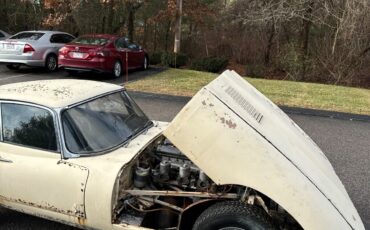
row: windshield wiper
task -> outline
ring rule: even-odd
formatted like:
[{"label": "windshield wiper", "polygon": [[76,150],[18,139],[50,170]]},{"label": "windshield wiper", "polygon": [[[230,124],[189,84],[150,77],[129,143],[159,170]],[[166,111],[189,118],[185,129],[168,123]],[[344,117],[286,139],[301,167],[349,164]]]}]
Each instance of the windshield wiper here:
[{"label": "windshield wiper", "polygon": [[148,120],[143,127],[140,127],[134,130],[131,134],[127,136],[125,141],[124,142],[122,146],[127,146],[130,142],[132,138],[133,137],[135,136],[142,131],[146,131],[150,128],[153,123],[151,120]]}]

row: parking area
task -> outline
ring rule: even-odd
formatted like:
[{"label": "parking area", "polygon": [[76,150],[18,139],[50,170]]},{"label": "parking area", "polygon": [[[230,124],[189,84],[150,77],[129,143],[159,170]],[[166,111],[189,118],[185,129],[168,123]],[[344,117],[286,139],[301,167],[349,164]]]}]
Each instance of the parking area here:
[{"label": "parking area", "polygon": [[[59,70],[55,72],[49,72],[42,68],[37,68],[23,67],[19,70],[10,70],[4,65],[0,63],[0,85],[18,82],[38,80],[61,79],[67,79],[74,78],[81,79],[102,81],[114,84],[122,84],[126,80],[126,76],[122,76],[121,78],[114,78],[108,74],[102,74],[84,73],[73,76],[62,70]],[[139,79],[143,77],[157,73],[163,70],[162,68],[150,68],[144,71],[140,70],[134,71],[129,71],[128,81]]]},{"label": "parking area", "polygon": [[[326,154],[346,188],[364,223],[366,229],[370,229],[370,163],[370,122],[343,120],[313,116],[289,114],[292,119],[307,132]],[[10,83],[35,80],[73,78],[96,80],[117,84],[122,84],[124,78],[120,79],[113,79],[107,75],[84,74],[76,76],[72,76],[63,71],[59,71],[50,73],[40,68],[34,69],[28,68],[24,68],[18,71],[12,71],[7,69],[4,65],[0,65],[0,85]],[[164,97],[153,95],[137,93],[133,93],[132,96],[149,116],[150,118],[155,120],[170,121],[187,102],[189,98],[181,98],[168,96]],[[12,230],[29,229],[74,229],[74,228],[0,208],[0,229]],[[129,80],[133,80],[152,75],[163,70],[159,68],[151,68],[146,71],[135,71],[130,73]]]}]

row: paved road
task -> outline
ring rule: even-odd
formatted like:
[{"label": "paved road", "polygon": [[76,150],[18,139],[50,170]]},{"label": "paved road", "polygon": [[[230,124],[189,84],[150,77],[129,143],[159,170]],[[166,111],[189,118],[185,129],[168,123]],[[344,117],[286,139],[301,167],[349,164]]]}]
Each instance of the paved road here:
[{"label": "paved road", "polygon": [[[288,114],[297,124],[303,128],[322,149],[332,163],[338,175],[344,184],[351,198],[360,214],[365,225],[366,229],[370,229],[370,140],[370,122],[343,120],[322,117],[292,114]],[[133,96],[150,118],[157,120],[170,121],[185,104],[188,99],[175,97],[161,97],[142,94],[132,93]],[[0,229],[11,230],[35,229],[39,230],[54,229],[75,229],[66,226],[4,209],[0,209]],[[8,71],[2,66],[0,66],[0,84],[39,79],[62,78],[72,78],[68,74],[61,72],[51,74],[39,69],[28,69],[15,72]],[[121,80],[107,78],[107,76],[85,76],[78,77],[105,81],[120,84]],[[136,79],[161,70],[153,69],[148,72],[134,72],[130,74],[130,79]]]}]

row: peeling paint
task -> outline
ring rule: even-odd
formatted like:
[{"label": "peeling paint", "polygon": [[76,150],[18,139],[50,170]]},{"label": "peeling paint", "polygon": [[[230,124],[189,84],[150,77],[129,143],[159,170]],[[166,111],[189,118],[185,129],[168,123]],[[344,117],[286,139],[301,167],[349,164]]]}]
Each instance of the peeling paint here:
[{"label": "peeling paint", "polygon": [[84,217],[85,215],[85,213],[76,209],[77,210],[66,210],[60,209],[46,202],[45,203],[44,205],[38,204],[33,202],[29,202],[19,198],[18,199],[3,197],[5,196],[0,196],[0,200],[17,203],[21,204],[38,208],[47,210],[71,216]]}]

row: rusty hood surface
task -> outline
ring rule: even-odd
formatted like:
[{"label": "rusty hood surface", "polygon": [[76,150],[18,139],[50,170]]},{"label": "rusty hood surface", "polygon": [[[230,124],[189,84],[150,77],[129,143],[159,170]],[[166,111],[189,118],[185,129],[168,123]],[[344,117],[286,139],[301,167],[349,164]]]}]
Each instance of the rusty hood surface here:
[{"label": "rusty hood surface", "polygon": [[364,226],[344,187],[327,158],[315,143],[281,110],[272,102],[236,73],[232,71],[225,71],[222,75],[200,90],[175,118],[163,134],[169,139],[213,180],[220,184],[236,184],[248,186],[261,192],[268,196],[290,213],[301,225],[305,229],[364,229]]}]

